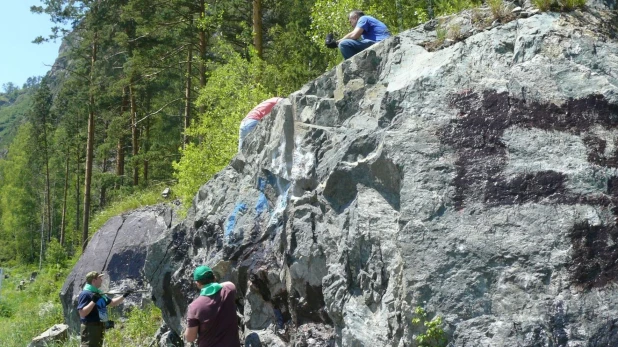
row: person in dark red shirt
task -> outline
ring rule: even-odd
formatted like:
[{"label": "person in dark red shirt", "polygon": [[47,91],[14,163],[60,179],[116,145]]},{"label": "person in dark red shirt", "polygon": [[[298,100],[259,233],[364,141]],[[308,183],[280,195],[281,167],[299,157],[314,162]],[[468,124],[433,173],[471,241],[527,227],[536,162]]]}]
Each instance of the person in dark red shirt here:
[{"label": "person in dark red shirt", "polygon": [[194,271],[193,278],[200,292],[200,296],[193,301],[189,306],[187,312],[187,328],[185,331],[185,338],[187,342],[194,342],[197,338],[199,347],[236,347],[240,346],[240,342],[238,330],[238,321],[235,302],[236,292],[236,288],[234,284],[230,282],[217,283],[213,271],[207,266],[199,266]]}]

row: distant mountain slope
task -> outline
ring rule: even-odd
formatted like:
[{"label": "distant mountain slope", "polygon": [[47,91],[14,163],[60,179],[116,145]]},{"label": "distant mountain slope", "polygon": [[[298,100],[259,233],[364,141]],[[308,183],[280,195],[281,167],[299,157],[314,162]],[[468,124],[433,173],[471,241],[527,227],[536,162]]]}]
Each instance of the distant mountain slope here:
[{"label": "distant mountain slope", "polygon": [[0,150],[7,149],[15,135],[18,127],[25,119],[26,114],[31,104],[32,96],[34,93],[34,88],[32,87],[17,90],[18,95],[12,100],[8,97],[7,93],[0,93]]}]

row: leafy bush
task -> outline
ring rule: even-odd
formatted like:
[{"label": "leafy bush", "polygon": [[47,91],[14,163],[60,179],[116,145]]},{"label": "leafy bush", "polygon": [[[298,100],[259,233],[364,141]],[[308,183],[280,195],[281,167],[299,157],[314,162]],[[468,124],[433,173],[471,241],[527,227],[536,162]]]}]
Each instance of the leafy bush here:
[{"label": "leafy bush", "polygon": [[49,244],[45,254],[46,264],[54,266],[57,268],[62,269],[66,267],[67,255],[66,251],[54,237]]},{"label": "leafy bush", "polygon": [[434,317],[431,321],[427,321],[427,312],[420,306],[415,308],[415,316],[412,320],[413,325],[420,327],[425,332],[416,335],[415,339],[419,347],[446,347],[448,343],[447,336],[442,327],[442,318],[438,316]]},{"label": "leafy bush", "polygon": [[12,307],[5,301],[4,300],[0,300],[0,317],[9,318],[12,316],[14,311]]},{"label": "leafy bush", "polygon": [[127,319],[123,322],[117,322],[115,328],[107,331],[105,341],[107,347],[142,346],[151,346],[153,342],[155,333],[162,323],[161,311],[153,304],[142,309],[135,307],[130,310],[127,315]]}]

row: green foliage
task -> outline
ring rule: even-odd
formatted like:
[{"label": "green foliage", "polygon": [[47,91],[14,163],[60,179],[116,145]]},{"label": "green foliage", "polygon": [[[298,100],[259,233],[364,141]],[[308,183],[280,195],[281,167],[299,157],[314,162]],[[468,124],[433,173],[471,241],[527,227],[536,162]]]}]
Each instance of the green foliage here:
[{"label": "green foliage", "polygon": [[15,259],[23,263],[31,262],[38,258],[39,247],[37,206],[39,197],[32,182],[38,181],[33,175],[32,140],[31,136],[32,126],[26,122],[19,130],[10,148],[6,159],[0,162],[0,176],[4,177],[0,184],[0,209],[2,216],[0,223],[0,238],[4,241],[0,247],[0,259]]},{"label": "green foliage", "polygon": [[[309,34],[311,40],[320,47],[323,52],[328,58],[330,68],[342,60],[338,50],[325,48],[324,43],[325,36],[330,32],[336,33],[338,39],[353,30],[347,17],[352,10],[361,10],[385,23],[393,35],[422,23],[432,18],[430,2],[422,0],[405,0],[385,1],[367,0],[360,3],[353,0],[316,0],[311,11],[311,26]],[[474,0],[445,0],[444,4],[453,3],[457,6],[466,6]]]},{"label": "green foliage", "polygon": [[0,149],[7,148],[15,136],[20,125],[25,121],[27,113],[29,109],[33,94],[33,88],[29,88],[25,89],[19,89],[13,93],[17,95],[0,94]]},{"label": "green foliage", "polygon": [[586,0],[558,0],[558,3],[560,7],[563,11],[571,11],[578,8],[583,8],[586,4]]},{"label": "green foliage", "polygon": [[419,306],[415,308],[415,316],[412,320],[412,324],[424,331],[416,336],[415,339],[419,347],[443,347],[447,346],[448,342],[447,336],[442,327],[442,318],[438,316],[429,321],[427,319],[427,312],[421,307]]},{"label": "green foliage", "polygon": [[442,25],[441,25],[436,28],[437,41],[440,43],[445,42],[443,41],[447,38],[448,30],[448,29]]},{"label": "green foliage", "polygon": [[9,302],[0,299],[0,318],[11,318],[14,312],[14,309]]},{"label": "green foliage", "polygon": [[46,264],[58,269],[62,269],[66,268],[66,264],[68,257],[66,250],[60,244],[56,239],[52,239],[50,243],[48,244],[45,255]]},{"label": "green foliage", "polygon": [[[0,301],[0,346],[7,347],[22,347],[30,342],[32,338],[38,335],[53,325],[64,322],[62,306],[58,295],[69,271],[68,269],[60,270],[50,267],[42,270],[34,282],[26,281],[25,290],[17,290],[18,283],[23,279],[27,279],[32,271],[37,271],[36,267],[28,266],[13,268],[3,268],[10,276],[4,280]],[[116,328],[107,332],[105,342],[107,347],[149,346],[162,322],[161,312],[153,303],[143,309],[132,308],[124,318],[118,318],[117,308],[111,308],[111,313],[116,321]],[[74,336],[60,346],[79,346],[79,339]],[[72,265],[76,262],[78,258],[73,258],[67,261]]]},{"label": "green foliage", "polygon": [[[15,268],[4,268],[10,277],[3,280],[2,297],[2,302],[9,302],[13,315],[7,316],[0,315],[0,346],[7,347],[21,347],[29,343],[31,339],[46,330],[53,325],[63,322],[62,307],[58,294],[69,271],[44,268],[38,275],[34,282],[27,281],[31,272],[38,271],[34,266],[27,267],[23,266]],[[16,290],[20,280],[26,280],[25,290]]]},{"label": "green foliage", "polygon": [[532,4],[540,10],[543,11],[547,11],[551,8],[554,1],[555,0],[532,0]]},{"label": "green foliage", "polygon": [[237,53],[232,51],[224,43],[220,48],[227,58],[227,63],[215,69],[209,77],[208,85],[201,91],[198,104],[205,106],[206,112],[201,117],[188,131],[191,136],[202,139],[199,143],[189,144],[182,152],[181,160],[173,164],[176,171],[175,176],[178,180],[176,191],[186,207],[189,203],[201,185],[207,181],[216,173],[222,169],[237,152],[238,131],[239,123],[250,110],[260,102],[274,95],[268,93],[260,82],[264,75],[263,71],[270,70],[264,62],[254,57],[249,62]]},{"label": "green foliage", "polygon": [[129,191],[125,194],[117,196],[115,200],[109,203],[109,205],[94,215],[89,226],[89,235],[93,235],[98,230],[111,218],[121,214],[138,208],[156,204],[164,201],[160,193],[165,189],[165,185],[161,184],[156,184],[144,190],[138,190],[134,192]]},{"label": "green foliage", "polygon": [[487,0],[487,4],[489,7],[491,12],[494,19],[500,20],[507,17],[509,13],[508,9],[505,4],[503,0]]},{"label": "green foliage", "polygon": [[478,0],[436,0],[435,3],[435,12],[436,16],[441,16],[460,12],[467,9],[479,6],[482,2]]},{"label": "green foliage", "polygon": [[540,10],[543,11],[548,11],[552,10],[557,11],[571,11],[576,9],[585,7],[586,3],[586,0],[532,0],[532,4]]},{"label": "green foliage", "polygon": [[143,309],[137,308],[133,308],[128,312],[126,320],[118,322],[116,327],[106,332],[105,342],[106,346],[111,347],[138,346],[149,346],[153,344],[155,334],[162,322],[162,317],[161,312],[153,303]]}]

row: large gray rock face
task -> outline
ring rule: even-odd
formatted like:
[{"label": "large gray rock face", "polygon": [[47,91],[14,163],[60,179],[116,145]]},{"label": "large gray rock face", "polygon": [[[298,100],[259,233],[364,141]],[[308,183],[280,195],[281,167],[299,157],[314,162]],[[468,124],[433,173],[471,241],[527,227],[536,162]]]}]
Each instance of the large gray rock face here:
[{"label": "large gray rock face", "polygon": [[170,245],[173,235],[170,231],[178,222],[172,208],[162,205],[137,210],[124,215],[113,217],[93,236],[84,252],[63,285],[60,295],[63,306],[65,321],[73,332],[79,332],[79,316],[76,309],[78,296],[86,282],[85,277],[88,272],[93,271],[103,272],[105,276],[103,280],[104,285],[101,289],[107,292],[121,293],[129,288],[138,292],[128,297],[122,305],[121,310],[126,306],[140,306],[148,304],[156,291],[152,287],[153,279],[165,271],[168,255],[160,245]]},{"label": "large gray rock face", "polygon": [[222,279],[237,283],[243,333],[249,346],[412,346],[417,329],[411,323],[416,305],[442,317],[452,346],[618,346],[618,226],[618,52],[616,14],[575,12],[571,14],[540,14],[477,33],[449,47],[430,53],[422,47],[437,34],[418,28],[389,39],[343,63],[282,101],[245,141],[243,152],[200,190],[185,222],[169,228],[151,250],[164,256],[159,263],[146,262],[144,272],[158,274],[148,279],[169,328],[180,335],[187,305],[197,293],[191,285],[191,272],[197,264],[210,264]]}]

